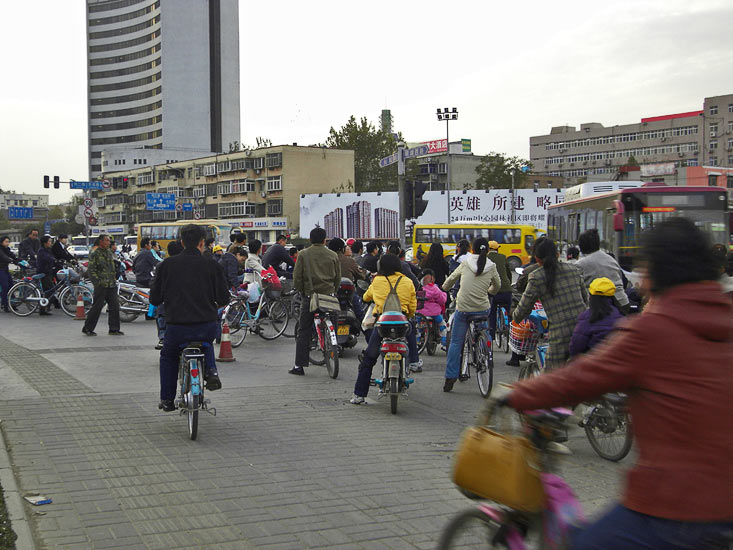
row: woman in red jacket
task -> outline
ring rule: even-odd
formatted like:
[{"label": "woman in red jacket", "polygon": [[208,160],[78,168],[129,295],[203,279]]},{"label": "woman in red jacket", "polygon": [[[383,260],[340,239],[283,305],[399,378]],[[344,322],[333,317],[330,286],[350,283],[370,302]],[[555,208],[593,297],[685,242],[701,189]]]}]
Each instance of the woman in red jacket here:
[{"label": "woman in red jacket", "polygon": [[733,415],[733,305],[720,291],[712,250],[706,235],[687,219],[673,217],[643,235],[642,260],[645,273],[644,287],[653,298],[643,314],[619,323],[617,330],[587,355],[582,356],[564,368],[516,385],[512,392],[500,400],[519,411],[592,401],[606,392],[627,392],[639,455],[636,463],[628,473],[621,503],[575,537],[572,550],[657,550],[722,548],[723,532],[733,531],[733,437],[730,426]]}]

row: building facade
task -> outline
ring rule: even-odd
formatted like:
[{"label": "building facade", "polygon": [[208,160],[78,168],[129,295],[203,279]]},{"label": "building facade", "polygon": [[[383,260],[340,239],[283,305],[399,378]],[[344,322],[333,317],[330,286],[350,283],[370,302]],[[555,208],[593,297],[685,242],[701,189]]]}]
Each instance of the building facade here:
[{"label": "building facade", "polygon": [[350,237],[358,239],[367,239],[371,238],[371,203],[367,201],[357,201],[346,207],[346,218],[347,230],[346,234]]},{"label": "building facade", "polygon": [[240,123],[238,0],[87,0],[87,35],[89,154],[90,180],[113,166],[102,167],[102,151],[130,147],[186,149],[193,151],[226,151],[230,142],[239,141]]},{"label": "building facade", "polygon": [[535,173],[563,177],[571,181],[580,178],[603,180],[616,173],[633,158],[640,164],[659,164],[672,163],[677,168],[700,166],[733,166],[733,94],[704,98],[702,110],[644,118],[637,123],[607,127],[599,123],[583,123],[578,130],[573,126],[552,127],[550,134],[530,137],[530,159]]},{"label": "building facade", "polygon": [[[354,152],[349,150],[326,149],[318,147],[274,146],[259,149],[209,156],[185,161],[104,173],[104,177],[109,183],[108,191],[93,191],[92,196],[96,199],[100,225],[127,224],[131,233],[136,223],[194,218],[228,220],[247,229],[242,220],[271,218],[286,219],[286,224],[252,226],[253,232],[258,226],[265,230],[294,233],[299,232],[300,195],[304,193],[329,193],[334,189],[354,181]],[[146,211],[146,193],[173,193],[178,203],[192,205],[192,211]]]}]

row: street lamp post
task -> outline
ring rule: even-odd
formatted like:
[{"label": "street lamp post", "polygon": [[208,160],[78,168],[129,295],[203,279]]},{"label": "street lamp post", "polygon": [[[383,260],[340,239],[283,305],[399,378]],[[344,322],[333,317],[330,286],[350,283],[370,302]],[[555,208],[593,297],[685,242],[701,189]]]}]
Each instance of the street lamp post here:
[{"label": "street lamp post", "polygon": [[449,120],[457,120],[458,116],[457,108],[453,107],[452,109],[446,108],[442,110],[438,107],[436,112],[438,121],[446,120],[446,175],[447,217],[447,223],[451,224],[450,210],[451,212],[450,203],[451,176],[450,157],[449,132]]}]

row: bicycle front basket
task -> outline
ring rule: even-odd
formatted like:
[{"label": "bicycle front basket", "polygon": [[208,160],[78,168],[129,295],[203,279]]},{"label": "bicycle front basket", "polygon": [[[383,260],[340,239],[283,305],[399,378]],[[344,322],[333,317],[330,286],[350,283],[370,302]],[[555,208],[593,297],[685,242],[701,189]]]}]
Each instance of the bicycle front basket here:
[{"label": "bicycle front basket", "polygon": [[540,335],[534,325],[528,319],[519,323],[512,321],[510,325],[509,345],[513,352],[520,354],[525,354],[533,352],[537,347]]}]

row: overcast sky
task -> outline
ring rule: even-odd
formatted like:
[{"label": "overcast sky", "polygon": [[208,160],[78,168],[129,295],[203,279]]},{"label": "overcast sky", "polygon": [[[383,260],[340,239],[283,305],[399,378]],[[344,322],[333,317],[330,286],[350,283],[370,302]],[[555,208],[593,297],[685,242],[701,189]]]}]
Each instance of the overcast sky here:
[{"label": "overcast sky", "polygon": [[[451,139],[471,138],[475,155],[494,151],[529,157],[529,136],[547,134],[553,125],[599,122],[609,125],[637,122],[642,117],[701,109],[704,97],[733,93],[733,1],[721,0],[623,0],[601,3],[584,1],[466,2],[408,1],[286,1],[250,2],[240,1],[242,142],[253,145],[257,136],[267,137],[275,144],[298,142],[301,146],[324,141],[331,126],[341,127],[351,115],[366,116],[377,125],[381,108],[391,108],[397,130],[402,131],[408,142],[444,138],[446,126],[435,119],[436,107],[458,107],[459,120],[451,123]],[[0,120],[1,188],[24,192],[43,192],[42,175],[87,179],[87,141],[85,23],[85,0],[35,0],[28,2],[4,2],[0,36],[3,83],[0,87]],[[67,200],[70,191],[51,191],[51,202]]]}]

